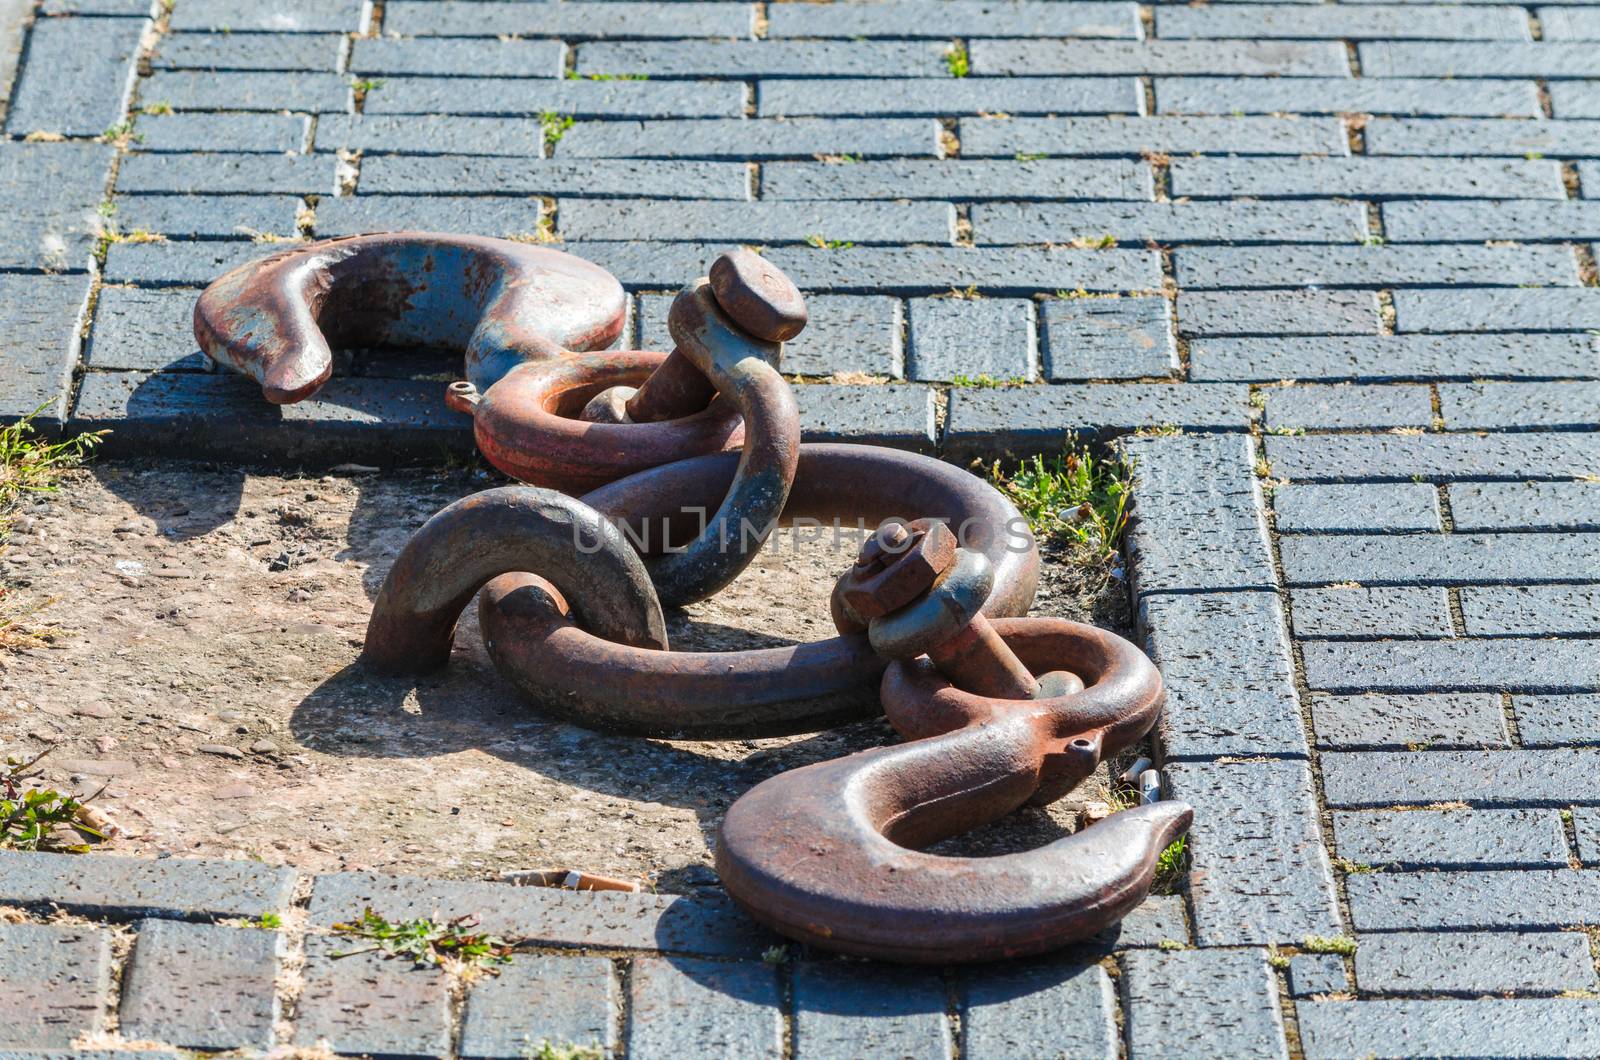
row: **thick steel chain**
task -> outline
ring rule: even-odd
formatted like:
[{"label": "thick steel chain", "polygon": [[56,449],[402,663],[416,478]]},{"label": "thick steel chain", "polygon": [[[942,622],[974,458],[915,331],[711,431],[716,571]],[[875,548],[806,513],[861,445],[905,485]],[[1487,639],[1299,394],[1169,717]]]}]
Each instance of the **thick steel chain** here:
[{"label": "thick steel chain", "polygon": [[[402,549],[375,603],[363,658],[377,669],[418,674],[445,664],[458,615],[479,590],[481,628],[495,667],[541,709],[609,731],[697,738],[809,731],[881,708],[908,742],[798,769],[762,783],[734,803],[718,832],[717,867],[731,896],[782,934],[840,952],[907,961],[979,960],[1042,951],[1095,933],[1117,921],[1147,895],[1160,851],[1189,825],[1191,808],[1171,801],[1130,810],[1037,850],[981,860],[925,854],[918,849],[1065,793],[1152,728],[1164,698],[1158,673],[1138,649],[1108,632],[1061,620],[1025,618],[1039,577],[1037,547],[1015,507],[981,479],[929,457],[869,446],[800,444],[796,404],[777,370],[782,344],[806,324],[805,304],[789,279],[754,253],[730,251],[676,297],[669,318],[674,352],[594,352],[621,333],[622,290],[605,271],[558,252],[487,239],[402,233],[317,243],[236,269],[208,288],[196,308],[196,333],[208,355],[259,379],[269,401],[299,401],[329,376],[329,344],[461,346],[468,378],[448,388],[448,403],[473,415],[480,449],[501,470],[536,485],[494,488],[445,507]],[[775,525],[834,521],[880,527],[836,586],[830,604],[839,637],[785,648],[713,653],[669,651],[661,607],[705,598],[736,578]],[[939,516],[901,525],[888,517],[915,511]]]}]

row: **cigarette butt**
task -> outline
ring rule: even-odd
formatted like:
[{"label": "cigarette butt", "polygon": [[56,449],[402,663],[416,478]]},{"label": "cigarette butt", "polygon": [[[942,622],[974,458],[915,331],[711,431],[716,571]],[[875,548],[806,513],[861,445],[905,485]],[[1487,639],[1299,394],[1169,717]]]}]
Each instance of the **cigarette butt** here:
[{"label": "cigarette butt", "polygon": [[1118,778],[1121,784],[1132,786],[1137,785],[1140,775],[1153,766],[1153,761],[1148,757],[1140,757],[1133,762]]}]

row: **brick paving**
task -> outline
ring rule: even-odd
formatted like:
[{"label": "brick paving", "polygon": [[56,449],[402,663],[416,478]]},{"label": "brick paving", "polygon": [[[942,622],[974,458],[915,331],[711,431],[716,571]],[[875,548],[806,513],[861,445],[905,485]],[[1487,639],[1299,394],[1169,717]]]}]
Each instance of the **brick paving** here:
[{"label": "brick paving", "polygon": [[[811,295],[813,327],[788,353],[809,437],[906,446],[962,460],[1050,448],[1071,432],[1121,442],[1138,461],[1137,514],[1127,543],[1141,631],[1170,688],[1158,742],[1172,791],[1197,807],[1185,894],[1147,902],[1115,937],[1055,958],[1000,967],[906,972],[794,954],[766,963],[768,939],[728,906],[696,898],[590,896],[354,875],[308,878],[245,863],[0,857],[0,902],[102,921],[0,925],[0,1050],[57,1050],[146,1038],[174,1048],[259,1048],[289,1042],[383,1055],[514,1056],[543,1039],[595,1044],[619,1055],[965,1056],[1600,1055],[1594,924],[1600,923],[1600,652],[1600,434],[1600,289],[1600,5],[974,3],[964,0],[816,4],[262,0],[47,0],[26,38],[0,141],[0,417],[37,408],[62,429],[114,427],[111,449],[309,465],[423,459],[471,447],[466,423],[438,402],[437,367],[353,359],[315,400],[273,410],[244,379],[209,371],[186,328],[195,289],[271,241],[399,226],[557,239],[616,273],[635,298],[632,339],[660,346],[667,296],[729,242],[757,243]],[[370,901],[388,916],[472,913],[545,949],[461,993],[438,975],[374,959],[337,963],[321,930]],[[950,385],[981,373],[1019,386],[999,391]],[[1330,953],[1310,936],[1353,937],[1354,955]],[[870,374],[889,385],[827,383],[834,371]],[[283,931],[230,926],[277,910]],[[123,236],[101,241],[97,209]]]}]

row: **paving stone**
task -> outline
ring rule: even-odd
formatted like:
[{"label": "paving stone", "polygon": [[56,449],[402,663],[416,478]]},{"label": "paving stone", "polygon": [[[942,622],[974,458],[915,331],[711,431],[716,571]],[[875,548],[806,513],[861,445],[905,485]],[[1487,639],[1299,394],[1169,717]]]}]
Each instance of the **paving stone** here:
[{"label": "paving stone", "polygon": [[409,230],[458,233],[509,238],[537,239],[542,208],[539,198],[528,196],[513,197],[453,196],[357,196],[322,198],[317,205],[314,228],[318,238],[390,230]]},{"label": "paving stone", "polygon": [[1280,532],[1369,533],[1416,531],[1435,532],[1442,530],[1437,490],[1429,484],[1408,483],[1380,485],[1289,485],[1278,488],[1273,494],[1277,528]]},{"label": "paving stone", "polygon": [[1413,116],[1542,117],[1536,86],[1531,81],[1392,79],[1355,79],[1344,77],[1263,79],[1217,78],[1158,78],[1154,84],[1158,111],[1167,114],[1326,114],[1357,113]]},{"label": "paving stone", "polygon": [[1559,696],[1515,696],[1512,701],[1522,745],[1529,748],[1600,743],[1600,695],[1563,695]]},{"label": "paving stone", "polygon": [[17,136],[36,131],[71,136],[98,136],[121,119],[133,80],[133,65],[144,24],[132,19],[48,18],[36,21],[29,36],[22,69],[17,78],[6,119],[6,131]]},{"label": "paving stone", "polygon": [[248,861],[197,859],[149,860],[102,855],[89,859],[66,854],[30,854],[0,853],[0,903],[30,907],[53,904],[74,913],[123,917],[156,916],[178,919],[201,919],[231,916],[257,917],[264,913],[285,911],[291,899],[295,876],[290,870]]},{"label": "paving stone", "polygon": [[[1344,749],[1401,749],[1423,744],[1431,748],[1474,748],[1511,746],[1503,712],[1498,695],[1478,694],[1312,696],[1312,709],[1318,747]],[[1294,593],[1297,623],[1300,615],[1300,600],[1306,591]],[[1443,590],[1428,590],[1437,593],[1437,602],[1443,603]],[[1448,628],[1448,614],[1443,618]]]},{"label": "paving stone", "polygon": [[950,204],[935,202],[801,202],[695,203],[569,198],[558,203],[559,226],[562,237],[580,241],[607,240],[679,240],[697,242],[721,241],[766,245],[824,240],[864,245],[897,245],[903,243],[952,243],[957,215]]},{"label": "paving stone", "polygon": [[1247,76],[1346,76],[1350,70],[1342,49],[1336,42],[1286,43],[1233,40],[1223,42],[1150,40],[1134,42],[1098,41],[974,40],[969,46],[973,72],[982,76],[1060,74],[1205,74]]},{"label": "paving stone", "polygon": [[1009,967],[988,967],[962,976],[958,990],[958,1007],[961,1023],[961,1055],[968,1060],[989,1060],[1004,1057],[1053,1055],[1114,1060],[1118,1054],[1115,989],[1103,967],[1031,962]]},{"label": "paving stone", "polygon": [[1378,873],[1347,877],[1346,885],[1353,922],[1359,932],[1484,929],[1541,930],[1593,924],[1600,909],[1600,872],[1562,868],[1507,871],[1446,871],[1419,873]]},{"label": "paving stone", "polygon": [[800,162],[777,162],[762,167],[762,196],[771,199],[950,199],[970,201],[993,199],[1047,200],[1068,198],[1139,199],[1150,196],[1149,170],[1139,163],[1108,165],[1053,160],[1011,161],[921,160],[909,159],[843,164]]},{"label": "paving stone", "polygon": [[917,386],[875,386],[809,385],[795,388],[803,435],[807,441],[829,441],[881,445],[932,453],[935,447],[935,395],[932,388]]},{"label": "paving stone", "polygon": [[322,153],[343,148],[378,155],[471,155],[537,159],[545,154],[544,133],[540,121],[530,118],[435,116],[333,115],[320,119],[316,132],[316,147]]},{"label": "paving stone", "polygon": [[1247,423],[1247,396],[1242,388],[1227,386],[1144,384],[1132,386],[1070,384],[1002,389],[956,389],[951,395],[944,441],[946,456],[959,461],[997,452],[1021,455],[1057,450],[1071,436],[1124,434],[1149,424],[1171,425],[1188,431],[1243,430]]},{"label": "paving stone", "polygon": [[1202,337],[1290,335],[1344,335],[1377,334],[1380,324],[1380,310],[1376,291],[1319,291],[1181,292],[1176,302],[1180,330],[1186,335]]},{"label": "paving stone", "polygon": [[959,378],[974,379],[985,376],[997,380],[1031,380],[1037,376],[1037,353],[1035,303],[1025,299],[983,299],[923,298],[910,301],[908,318],[907,377],[921,381],[948,381]]},{"label": "paving stone", "polygon": [[431,1057],[448,1055],[451,1044],[450,986],[445,972],[437,967],[418,966],[405,959],[390,959],[371,951],[335,958],[339,954],[361,948],[348,938],[313,936],[306,938],[305,985],[297,1003],[294,1043],[306,1047],[322,1044],[336,1053],[380,1055],[390,1057]]},{"label": "paving stone", "polygon": [[295,196],[189,195],[141,195],[119,197],[112,219],[119,229],[126,233],[142,231],[164,235],[173,240],[198,239],[248,240],[259,234],[290,236],[297,234],[297,216],[303,201]]},{"label": "paving stone", "polygon": [[1513,289],[1471,292],[1450,290],[1395,291],[1396,329],[1406,332],[1486,332],[1590,331],[1600,327],[1600,290],[1582,287],[1570,289]]},{"label": "paving stone", "polygon": [[117,190],[124,194],[172,193],[193,194],[269,194],[274,193],[331,195],[335,188],[335,160],[329,156],[316,157],[279,154],[225,154],[135,154],[124,158],[118,173]]},{"label": "paving stone", "polygon": [[[809,319],[803,333],[784,344],[780,368],[784,373],[806,376],[827,376],[837,372],[858,372],[894,378],[903,378],[902,323],[902,302],[898,299],[879,296],[841,295],[819,295],[806,298]],[[671,349],[674,344],[667,327],[667,315],[675,295],[640,295],[639,324],[639,347],[645,349]],[[885,395],[891,406],[897,395]],[[822,398],[816,406],[818,410],[828,401]],[[830,390],[848,390],[835,384]],[[907,388],[909,392],[925,388]]]},{"label": "paving stone", "polygon": [[1189,936],[1183,896],[1179,895],[1150,895],[1121,921],[1063,952],[1076,959],[1085,960],[1133,949],[1151,949],[1187,940]]},{"label": "paving stone", "polygon": [[1416,1000],[1308,1002],[1297,1006],[1305,1055],[1310,1058],[1371,1056],[1389,1053],[1414,1057],[1458,1055],[1464,1041],[1484,1055],[1518,1055],[1535,1041],[1540,1052],[1569,1056],[1589,1055],[1600,1049],[1600,1032],[1596,1031],[1600,1002],[1562,999],[1489,999],[1475,1000]]},{"label": "paving stone", "polygon": [[1530,934],[1482,933],[1402,934],[1377,934],[1364,937],[1355,957],[1356,978],[1363,994],[1458,994],[1474,996],[1506,992],[1552,994],[1568,990],[1587,990],[1599,985],[1589,953],[1589,939],[1578,931]]},{"label": "paving stone", "polygon": [[248,0],[184,0],[183,4],[175,6],[170,27],[174,31],[258,31],[276,33],[346,32],[364,32],[363,3],[359,0],[271,0],[270,4]]},{"label": "paving stone", "polygon": [[1492,286],[1507,282],[1576,287],[1577,275],[1571,252],[1561,246],[1449,246],[1373,246],[1325,247],[1312,254],[1300,247],[1185,247],[1174,251],[1177,282],[1187,288],[1359,287]]},{"label": "paving stone", "polygon": [[304,116],[281,114],[240,114],[185,113],[165,115],[146,115],[138,118],[135,149],[142,152],[219,152],[223,151],[277,153],[299,152],[306,141],[308,121]]},{"label": "paving stone", "polygon": [[1549,87],[1554,116],[1561,119],[1580,118],[1600,118],[1600,80],[1574,82],[1552,82]]},{"label": "paving stone", "polygon": [[617,160],[598,167],[594,163],[524,158],[505,158],[448,155],[435,157],[381,156],[362,160],[360,187],[361,194],[435,194],[562,195],[579,194],[598,197],[639,197],[747,200],[750,196],[747,167],[740,163],[657,160]]},{"label": "paving stone", "polygon": [[1593,162],[1579,162],[1575,167],[1582,196],[1586,199],[1600,198],[1600,167]]},{"label": "paving stone", "polygon": [[[855,76],[948,77],[945,57],[950,42],[868,41],[717,40],[698,42],[690,49],[675,41],[609,42],[580,45],[577,50],[576,72],[581,75],[617,75],[642,74],[654,78],[704,77],[725,79],[765,76],[838,77]],[[1107,70],[1083,70],[1087,73],[1123,72]]]},{"label": "paving stone", "polygon": [[1462,800],[1485,806],[1561,806],[1597,802],[1587,778],[1600,760],[1600,751],[1589,747],[1536,750],[1430,751],[1411,753],[1356,752],[1322,756],[1325,799],[1330,806],[1355,808],[1405,804],[1424,804]]},{"label": "paving stone", "polygon": [[[1149,594],[1139,601],[1139,623],[1146,649],[1161,670],[1168,700],[1158,725],[1160,740],[1166,759],[1205,759],[1230,755],[1305,755],[1306,744],[1293,683],[1288,644],[1277,599],[1271,593]],[[1212,935],[1221,930],[1218,919],[1234,915],[1227,903],[1207,917]]]},{"label": "paving stone", "polygon": [[1471,587],[1460,590],[1461,604],[1467,634],[1471,636],[1544,636],[1600,633],[1600,586],[1510,586],[1483,588]]},{"label": "paving stone", "polygon": [[[1460,868],[1493,869],[1566,867],[1567,845],[1560,816],[1553,810],[1412,810],[1396,812],[1337,812],[1332,815],[1337,849],[1342,856],[1359,864],[1394,869],[1449,869]],[[1362,990],[1374,989],[1369,983],[1361,982]]]},{"label": "paving stone", "polygon": [[1267,550],[1261,502],[1251,465],[1253,449],[1249,439],[1240,437],[1187,437],[1135,440],[1121,445],[1135,469],[1135,487],[1127,540],[1135,594],[1254,589],[1271,590],[1276,584]]},{"label": "paving stone", "polygon": [[179,371],[210,371],[210,361],[196,348],[192,328],[195,294],[191,291],[152,290],[109,286],[101,288],[96,306],[94,322],[85,346],[85,364],[94,370]]},{"label": "paving stone", "polygon": [[1600,388],[1593,383],[1556,383],[1442,384],[1438,387],[1442,417],[1449,430],[1591,430],[1600,416]]},{"label": "paving stone", "polygon": [[1040,303],[1043,329],[1042,374],[1050,382],[1072,382],[1102,379],[1133,379],[1170,376],[1179,369],[1176,344],[1167,299],[1157,296],[1104,299],[1052,299]]},{"label": "paving stone", "polygon": [[1197,943],[1202,946],[1251,945],[1272,942],[1297,942],[1309,934],[1332,935],[1342,934],[1329,861],[1319,833],[1311,773],[1305,762],[1294,760],[1242,762],[1177,762],[1165,766],[1171,796],[1194,805],[1195,817],[1188,842],[1193,864],[1188,881]]},{"label": "paving stone", "polygon": [[1136,6],[1124,3],[1045,3],[1015,2],[998,5],[974,0],[954,0],[940,7],[937,19],[930,19],[924,5],[906,0],[887,0],[881,3],[840,5],[807,3],[775,7],[769,16],[768,37],[836,38],[851,39],[900,38],[1075,37],[1136,39],[1141,35]]},{"label": "paving stone", "polygon": [[1297,954],[1290,958],[1287,973],[1290,996],[1297,998],[1303,998],[1348,991],[1348,982],[1343,958],[1332,954]]},{"label": "paving stone", "polygon": [[1584,865],[1594,867],[1600,860],[1600,810],[1579,807],[1572,811],[1576,842],[1579,857]]},{"label": "paving stone", "polygon": [[238,265],[265,256],[272,251],[254,244],[231,241],[194,241],[190,242],[118,243],[108,249],[104,277],[107,283],[152,286],[203,286]]},{"label": "paving stone", "polygon": [[[1470,242],[1511,239],[1522,242],[1600,239],[1600,202],[1575,200],[1555,203],[1519,200],[1489,203],[1441,202],[1411,202],[1383,204],[1386,237],[1395,242]],[[1528,321],[1527,330],[1580,330],[1572,324],[1582,319],[1585,330],[1600,318],[1593,297],[1548,298],[1543,291],[1517,289],[1489,294],[1480,301],[1468,302],[1452,297],[1455,292],[1406,292],[1406,308],[1398,324],[1405,330],[1513,330],[1513,321]],[[1439,312],[1449,307],[1468,310],[1461,320],[1452,319]]]},{"label": "paving stone", "polygon": [[[1363,158],[1266,160],[1226,158],[1174,158],[1170,170],[1172,195],[1203,199],[1240,197],[1291,198],[1339,197],[1377,199],[1429,196],[1439,198],[1510,198],[1565,199],[1558,163],[1553,161],[1458,158]],[[1346,256],[1368,251],[1367,257],[1377,259],[1406,253],[1427,261],[1426,252],[1397,248],[1348,248],[1342,252]],[[1333,250],[1312,257],[1296,251],[1304,266],[1317,268],[1322,260],[1334,258]],[[1470,282],[1463,278],[1439,278],[1442,283]]]},{"label": "paving stone", "polygon": [[1539,13],[1542,34],[1541,39],[1550,41],[1577,40],[1591,41],[1600,40],[1600,12],[1577,7],[1541,7]]},{"label": "paving stone", "polygon": [[1573,433],[1471,436],[1269,437],[1264,440],[1273,475],[1307,481],[1383,480],[1404,481],[1417,475],[1440,480],[1459,478],[1527,480],[1536,478],[1575,477],[1589,474],[1600,459],[1600,439]]},{"label": "paving stone", "polygon": [[1452,635],[1446,591],[1441,588],[1403,587],[1375,588],[1363,587],[1295,590],[1294,597],[1294,633],[1300,637],[1335,637],[1361,639],[1384,637],[1436,637]]},{"label": "paving stone", "polygon": [[706,1056],[734,1053],[743,1056],[781,1058],[784,1054],[783,1000],[776,967],[756,962],[716,962],[678,958],[639,958],[634,961],[630,986],[632,1015],[628,1030],[628,1056],[637,1057]]},{"label": "paving stone", "polygon": [[351,73],[363,76],[503,77],[508,78],[561,78],[564,73],[566,46],[558,40],[493,39],[421,39],[365,38],[354,41],[349,64]]},{"label": "paving stone", "polygon": [[706,2],[632,3],[576,3],[564,9],[532,10],[516,5],[468,0],[393,0],[385,6],[384,25],[385,32],[417,36],[484,37],[507,36],[588,39],[611,37],[645,38],[750,37],[752,30],[751,11],[742,5]]},{"label": "paving stone", "polygon": [[1158,8],[1156,30],[1162,39],[1205,38],[1324,38],[1346,40],[1388,39],[1461,40],[1485,39],[1522,41],[1530,38],[1527,21],[1522,10],[1511,6],[1433,9],[1411,5],[1379,6],[1289,6],[1246,3],[1231,3],[1199,8],[1174,5]]},{"label": "paving stone", "polygon": [[323,467],[352,461],[384,466],[407,462],[435,463],[442,453],[473,452],[470,420],[442,405],[437,381],[376,378],[334,378],[314,397],[290,406],[271,406],[262,401],[258,384],[237,373],[190,373],[96,372],[84,376],[71,422],[77,430],[110,428],[116,433],[107,442],[107,451],[190,457],[203,453],[210,457],[258,462],[277,461]]},{"label": "paving stone", "polygon": [[1571,482],[1457,483],[1449,487],[1454,526],[1460,532],[1509,529],[1548,530],[1600,530],[1600,484],[1589,481]]},{"label": "paving stone", "polygon": [[554,150],[558,158],[731,158],[749,161],[822,155],[848,155],[858,158],[919,157],[936,158],[941,155],[938,124],[930,119],[738,119],[637,122],[581,122],[565,132]]},{"label": "paving stone", "polygon": [[1450,641],[1408,641],[1351,643],[1339,642],[1307,642],[1303,648],[1307,680],[1311,687],[1335,692],[1388,691],[1400,692],[1502,689],[1513,691],[1558,693],[1600,691],[1600,666],[1590,645],[1582,641],[1473,639]]},{"label": "paving stone", "polygon": [[521,117],[537,117],[548,112],[583,120],[605,118],[738,117],[744,113],[744,91],[742,85],[695,82],[494,79],[388,78],[380,89],[366,96],[362,112],[367,115],[446,114]]},{"label": "paving stone", "polygon": [[158,71],[141,83],[140,98],[147,105],[166,104],[179,111],[216,111],[337,113],[347,110],[351,104],[351,89],[344,75],[315,73],[179,71]]},{"label": "paving stone", "polygon": [[0,420],[10,421],[39,411],[36,423],[41,428],[59,424],[66,411],[65,400],[73,370],[77,365],[80,349],[78,334],[87,303],[89,284],[87,276],[31,276],[0,273],[0,376],[6,383],[0,390]]},{"label": "paving stone", "polygon": [[1340,124],[1334,119],[1298,119],[1271,117],[1185,117],[1165,116],[1137,119],[1084,117],[1052,118],[997,118],[961,119],[959,126],[963,157],[1013,157],[1019,152],[1093,157],[1138,156],[1145,151],[1184,154],[1194,152],[1256,155],[1347,154],[1348,144]]},{"label": "paving stone", "polygon": [[1143,94],[1135,78],[983,78],[955,79],[864,78],[831,80],[763,78],[756,84],[757,112],[761,117],[822,115],[833,117],[860,116],[931,117],[988,114],[1034,115],[1107,114],[1137,115],[1142,111]]},{"label": "paving stone", "polygon": [[[105,1001],[111,987],[111,950],[109,933],[92,926],[11,923],[0,925],[0,1047],[28,1050],[71,1047],[79,1035],[97,1035],[105,1030]],[[6,854],[6,858],[26,858],[34,855]]]},{"label": "paving stone", "polygon": [[1203,1040],[1206,1051],[1220,1055],[1288,1058],[1275,982],[1262,951],[1191,950],[1187,951],[1138,953],[1127,955],[1121,985],[1130,1060],[1193,1056],[1197,1043]]},{"label": "paving stone", "polygon": [[48,17],[56,17],[76,15],[147,18],[150,14],[150,5],[141,0],[46,0],[39,8],[40,13]]},{"label": "paving stone", "polygon": [[558,1050],[563,1046],[592,1047],[611,1052],[616,1049],[616,1028],[619,999],[610,959],[603,958],[518,954],[510,965],[499,968],[497,975],[477,979],[469,989],[462,1019],[459,1055],[471,1058],[520,1058],[546,1041]]},{"label": "paving stone", "polygon": [[109,146],[64,143],[40,144],[0,142],[0,201],[7,204],[8,220],[0,234],[0,269],[11,270],[83,271],[87,265],[100,229],[95,210],[104,197],[105,182],[115,150]]},{"label": "paving stone", "polygon": [[[1368,155],[1472,156],[1557,157],[1600,154],[1600,123],[1574,120],[1482,120],[1399,119],[1369,121],[1363,131]],[[1428,205],[1460,215],[1466,225],[1474,214],[1484,210],[1480,205],[1407,203],[1413,208]],[[1561,217],[1561,204],[1540,207],[1552,217]],[[1516,202],[1505,202],[1496,208],[1517,208]],[[1395,204],[1386,204],[1384,211],[1386,220]],[[1537,217],[1532,211],[1521,211],[1531,217]],[[1510,238],[1513,233],[1492,238]]]},{"label": "paving stone", "polygon": [[600,949],[645,949],[723,957],[759,957],[773,938],[726,902],[666,895],[639,895],[610,892],[575,892],[497,884],[356,873],[318,875],[309,908],[312,924],[325,927],[359,913],[368,906],[393,920],[417,916],[475,915],[486,932],[533,941],[549,946],[576,946]]},{"label": "paving stone", "polygon": [[275,990],[284,937],[276,931],[154,920],[140,921],[135,947],[123,984],[119,1029],[125,1037],[166,1042],[196,1049],[269,1048],[275,1043],[275,1024],[280,1015]]},{"label": "paving stone", "polygon": [[1600,58],[1588,43],[1454,42],[1450,43],[1412,42],[1366,42],[1358,46],[1363,76],[1380,78],[1409,76],[1579,78],[1600,76]]},{"label": "paving stone", "polygon": [[[779,267],[807,294],[825,292],[916,295],[941,294],[972,287],[985,296],[1013,296],[1080,287],[1092,292],[1146,290],[1160,286],[1159,256],[1149,251],[914,246],[887,248],[857,247],[832,250],[793,246],[772,248],[763,255]],[[688,278],[699,274],[726,247],[718,244],[669,243],[570,243],[567,249],[610,270],[627,288],[676,289]],[[641,165],[692,165],[687,163],[637,163]]]},{"label": "paving stone", "polygon": [[936,972],[879,965],[858,966],[839,963],[802,962],[794,968],[794,1056],[799,1060],[810,1057],[875,1056],[946,1058],[954,1055],[947,1017],[944,982]]},{"label": "paving stone", "polygon": [[1505,334],[1434,336],[1422,335],[1333,336],[1310,338],[1208,338],[1190,342],[1190,378],[1195,381],[1239,381],[1272,382],[1287,379],[1305,381],[1417,381],[1490,378],[1600,378],[1600,359],[1593,336]]},{"label": "paving stone", "polygon": [[1290,585],[1312,585],[1354,580],[1366,585],[1411,585],[1534,584],[1551,582],[1600,580],[1600,535],[1572,533],[1554,534],[1457,534],[1446,535],[1356,536],[1285,536],[1280,543],[1284,574]]},{"label": "paving stone", "polygon": [[1428,388],[1420,386],[1398,386],[1320,385],[1312,384],[1266,390],[1265,424],[1268,429],[1356,429],[1367,430],[1397,427],[1429,427],[1433,419],[1431,396]]},{"label": "paving stone", "polygon": [[971,208],[975,242],[980,246],[1031,243],[1063,243],[1109,235],[1120,243],[1223,243],[1348,242],[1366,235],[1365,213],[1351,203],[1257,203],[1232,201],[1171,203],[978,203]]},{"label": "paving stone", "polygon": [[216,33],[169,33],[157,41],[149,64],[155,69],[195,69],[229,71],[337,71],[346,39],[339,34]]}]

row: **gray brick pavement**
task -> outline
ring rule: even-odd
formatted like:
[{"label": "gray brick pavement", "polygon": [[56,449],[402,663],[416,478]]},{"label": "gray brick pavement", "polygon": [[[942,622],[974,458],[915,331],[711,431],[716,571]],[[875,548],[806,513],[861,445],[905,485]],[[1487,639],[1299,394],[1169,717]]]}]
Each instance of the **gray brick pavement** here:
[{"label": "gray brick pavement", "polygon": [[[1453,1052],[1595,1054],[1593,1009],[1596,970],[1577,927],[1600,919],[1600,829],[1589,792],[1600,680],[1594,661],[1600,344],[1593,261],[1600,230],[1600,73],[1594,5],[1157,3],[1149,18],[1127,3],[918,4],[564,3],[177,0],[142,64],[134,54],[151,12],[144,2],[50,0],[27,39],[0,146],[0,191],[14,220],[0,235],[2,414],[114,429],[112,450],[304,462],[426,460],[471,447],[464,420],[439,407],[436,382],[344,359],[324,396],[277,412],[243,379],[204,370],[186,323],[196,288],[277,238],[411,226],[539,239],[541,220],[568,249],[613,269],[634,295],[639,344],[660,349],[667,296],[730,242],[758,244],[808,291],[813,327],[788,349],[786,370],[816,381],[842,370],[903,382],[797,385],[810,437],[900,445],[964,461],[1147,430],[1122,450],[1139,462],[1126,574],[1170,698],[1154,747],[1173,792],[1197,805],[1188,881],[1070,959],[930,975],[760,957],[771,940],[726,905],[666,897],[614,901],[374,876],[322,878],[311,897],[316,926],[370,899],[411,910],[478,912],[553,947],[456,996],[438,975],[364,957],[339,960],[314,925],[302,996],[274,1038],[362,1053],[515,1057],[544,1039],[648,1055],[842,1055],[899,1049],[922,1056],[1283,1054],[1291,1025],[1306,1056]],[[121,975],[121,1028],[188,1048],[267,1043],[274,934],[214,921],[288,909],[293,876],[250,864],[0,861],[0,901],[135,923],[131,962],[94,927],[6,925],[66,1009],[53,1016],[6,981],[25,1049],[62,1049],[110,1019],[110,976]],[[1299,951],[1281,968],[1256,947],[1354,932],[1355,958]],[[135,131],[121,147],[89,142],[126,117]],[[980,375],[1034,381],[1013,389],[949,385]],[[102,224],[169,242],[97,240]]]}]

